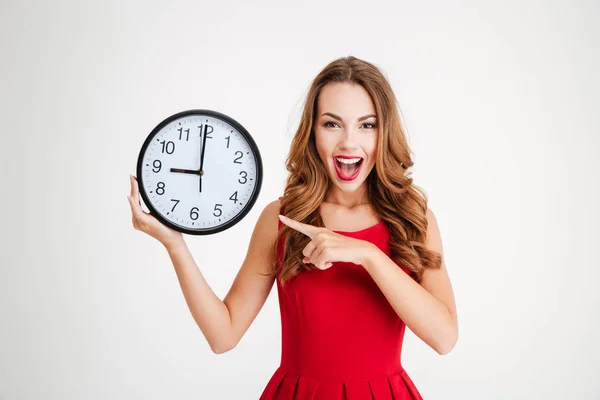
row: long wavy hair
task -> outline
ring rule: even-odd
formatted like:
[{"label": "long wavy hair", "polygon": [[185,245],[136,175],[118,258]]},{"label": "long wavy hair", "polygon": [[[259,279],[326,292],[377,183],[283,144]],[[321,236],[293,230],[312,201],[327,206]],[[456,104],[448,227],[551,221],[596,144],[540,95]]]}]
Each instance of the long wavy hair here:
[{"label": "long wavy hair", "polygon": [[[281,201],[282,212],[289,218],[319,227],[324,226],[319,210],[320,203],[324,200],[331,183],[325,166],[319,156],[316,146],[314,128],[317,112],[318,97],[322,89],[329,83],[352,83],[362,85],[369,94],[375,106],[379,130],[375,165],[366,180],[369,201],[390,232],[390,257],[395,263],[408,269],[412,278],[419,283],[425,268],[441,268],[441,255],[425,247],[427,224],[426,214],[428,197],[424,190],[414,185],[409,170],[413,164],[401,120],[397,100],[387,79],[375,65],[351,56],[332,61],[313,80],[303,106],[303,112],[286,161],[286,168],[289,173]],[[277,243],[282,239],[284,243],[280,266],[275,267],[273,273],[278,274],[282,285],[303,270],[317,268],[310,264],[304,264],[302,251],[311,238],[283,224],[280,229],[273,249],[274,259],[278,260]]]}]

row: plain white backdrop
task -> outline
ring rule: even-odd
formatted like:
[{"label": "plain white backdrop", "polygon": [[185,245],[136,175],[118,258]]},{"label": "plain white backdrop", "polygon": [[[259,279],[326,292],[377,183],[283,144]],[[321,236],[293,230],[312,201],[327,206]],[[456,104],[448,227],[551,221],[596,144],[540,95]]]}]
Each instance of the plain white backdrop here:
[{"label": "plain white backdrop", "polygon": [[600,275],[600,160],[599,4],[593,1],[264,2],[148,1],[2,1],[0,10],[0,87],[2,227],[0,281],[0,399],[257,399],[280,360],[280,324],[276,288],[237,349],[215,356],[190,315],[168,256],[161,244],[132,227],[127,195],[141,145],[152,129],[167,116],[191,108],[210,108],[234,117],[251,132],[262,154],[265,173],[262,191],[252,211],[232,229],[209,237],[185,237],[198,265],[215,292],[223,299],[243,260],[255,222],[264,206],[281,195],[286,175],[284,163],[309,83],[328,62],[350,54],[374,63],[385,72],[399,100],[416,163],[412,177],[430,196],[429,204],[438,219],[459,316],[459,341],[451,353],[441,357],[407,330],[402,363],[425,399],[599,399]]}]

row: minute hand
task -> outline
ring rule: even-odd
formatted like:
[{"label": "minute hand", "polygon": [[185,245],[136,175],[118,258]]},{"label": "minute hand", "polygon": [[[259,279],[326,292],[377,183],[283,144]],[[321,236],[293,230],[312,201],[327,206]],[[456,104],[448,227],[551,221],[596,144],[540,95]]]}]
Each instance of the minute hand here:
[{"label": "minute hand", "polygon": [[202,177],[204,173],[203,168],[203,164],[205,151],[206,137],[206,126],[204,126],[204,132],[202,132],[201,157],[200,161],[200,165],[199,172],[200,170],[199,177],[199,191],[201,194],[202,190]]}]

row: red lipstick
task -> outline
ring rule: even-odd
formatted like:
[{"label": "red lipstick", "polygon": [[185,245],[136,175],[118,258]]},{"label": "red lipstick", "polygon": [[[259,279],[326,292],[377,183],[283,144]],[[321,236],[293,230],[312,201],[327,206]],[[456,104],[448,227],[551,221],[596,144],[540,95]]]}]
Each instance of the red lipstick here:
[{"label": "red lipstick", "polygon": [[[361,171],[363,162],[364,161],[362,157],[352,156],[338,155],[340,156],[334,156],[334,165],[338,178],[344,181],[351,181],[355,179]],[[351,176],[347,176],[341,171],[337,161],[336,162],[335,158],[342,158],[347,159],[360,158],[360,161],[358,161],[358,165],[357,169]]]}]

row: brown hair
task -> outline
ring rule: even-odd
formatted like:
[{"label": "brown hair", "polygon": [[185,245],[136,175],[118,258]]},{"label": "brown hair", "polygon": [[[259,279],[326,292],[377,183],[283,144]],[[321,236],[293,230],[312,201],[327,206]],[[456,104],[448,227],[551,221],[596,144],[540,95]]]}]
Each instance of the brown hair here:
[{"label": "brown hair", "polygon": [[[414,279],[419,283],[425,268],[441,268],[441,256],[425,247],[427,224],[427,194],[414,184],[408,169],[413,166],[404,130],[401,123],[399,107],[395,96],[387,79],[375,65],[351,56],[332,61],[314,79],[307,94],[301,119],[286,160],[286,168],[289,172],[281,202],[282,213],[292,219],[316,226],[324,226],[319,210],[320,203],[325,199],[330,183],[328,173],[319,156],[316,148],[314,132],[319,92],[329,83],[352,83],[361,85],[369,94],[375,106],[379,130],[375,165],[366,180],[368,196],[373,207],[390,231],[390,258],[399,265],[406,267]],[[316,267],[302,262],[303,256],[302,251],[311,239],[305,235],[282,224],[273,249],[277,261],[277,241],[284,240],[282,263],[273,273],[280,273],[279,278],[282,284],[302,270]]]}]

